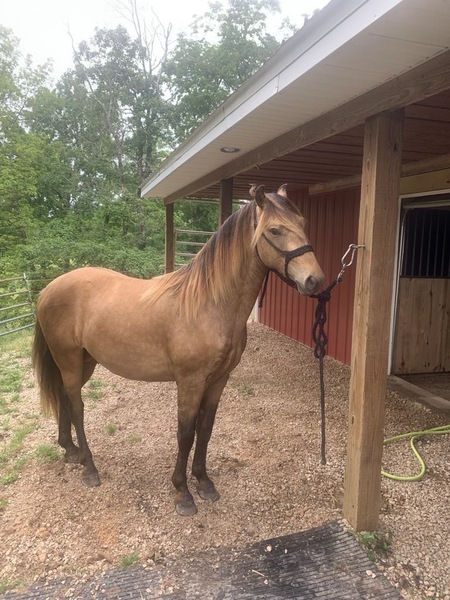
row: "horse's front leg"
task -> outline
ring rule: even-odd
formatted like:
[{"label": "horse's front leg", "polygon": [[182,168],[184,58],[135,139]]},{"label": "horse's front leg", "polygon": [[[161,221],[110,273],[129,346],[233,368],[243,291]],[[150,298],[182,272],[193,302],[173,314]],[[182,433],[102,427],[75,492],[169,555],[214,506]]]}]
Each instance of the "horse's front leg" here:
[{"label": "horse's front leg", "polygon": [[201,385],[185,381],[177,383],[178,389],[178,430],[177,434],[178,444],[178,451],[176,464],[172,478],[172,482],[176,490],[175,504],[177,513],[183,516],[189,516],[195,514],[197,510],[194,500],[187,486],[187,464],[189,455],[194,441],[196,421],[205,385]]},{"label": "horse's front leg", "polygon": [[224,388],[228,380],[228,375],[216,382],[207,389],[202,399],[200,410],[197,417],[196,430],[197,436],[195,452],[192,467],[192,472],[198,481],[198,492],[201,498],[205,500],[215,501],[221,498],[213,482],[208,476],[206,468],[206,461],[208,444],[210,440],[217,410],[220,399]]}]

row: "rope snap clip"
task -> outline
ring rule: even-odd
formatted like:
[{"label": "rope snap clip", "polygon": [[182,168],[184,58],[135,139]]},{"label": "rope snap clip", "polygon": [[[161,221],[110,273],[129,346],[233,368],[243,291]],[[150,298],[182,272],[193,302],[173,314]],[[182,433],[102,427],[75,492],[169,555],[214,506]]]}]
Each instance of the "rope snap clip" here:
[{"label": "rope snap clip", "polygon": [[[342,268],[337,277],[337,280],[340,281],[345,273],[346,268],[353,264],[357,249],[366,247],[362,244],[350,244],[347,250],[341,259],[341,264]],[[349,261],[345,263],[347,256],[351,253]]]}]

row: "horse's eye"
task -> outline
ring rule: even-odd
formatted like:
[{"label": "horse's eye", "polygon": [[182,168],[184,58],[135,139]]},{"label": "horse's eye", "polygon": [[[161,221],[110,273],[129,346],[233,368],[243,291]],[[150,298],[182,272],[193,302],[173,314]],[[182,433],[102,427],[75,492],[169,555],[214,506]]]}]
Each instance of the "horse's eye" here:
[{"label": "horse's eye", "polygon": [[274,236],[276,236],[280,235],[280,230],[274,227],[270,227],[272,228],[269,228],[269,232]]}]

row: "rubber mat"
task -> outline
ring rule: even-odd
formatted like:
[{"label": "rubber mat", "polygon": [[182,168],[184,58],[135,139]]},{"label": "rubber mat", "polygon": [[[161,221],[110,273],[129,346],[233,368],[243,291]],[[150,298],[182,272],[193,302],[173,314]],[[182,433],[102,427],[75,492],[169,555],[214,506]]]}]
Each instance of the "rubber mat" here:
[{"label": "rubber mat", "polygon": [[82,583],[70,578],[33,585],[25,591],[10,591],[1,596],[2,600],[61,600],[68,598],[75,600],[107,599],[122,600],[149,600],[159,598],[167,600],[187,600],[198,598],[205,600],[265,600],[286,599],[309,600],[398,600],[402,597],[371,561],[353,536],[344,530],[338,522],[332,522],[317,528],[257,543],[243,551],[237,552],[227,549],[221,549],[189,557],[185,556],[176,562],[157,565],[151,569],[136,567],[113,569]]}]

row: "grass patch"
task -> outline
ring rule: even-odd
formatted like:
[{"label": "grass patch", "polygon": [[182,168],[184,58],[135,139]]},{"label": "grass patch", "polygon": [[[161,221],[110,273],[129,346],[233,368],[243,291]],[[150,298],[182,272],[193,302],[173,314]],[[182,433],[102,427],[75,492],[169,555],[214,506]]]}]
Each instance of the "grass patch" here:
[{"label": "grass patch", "polygon": [[31,351],[33,335],[32,329],[30,329],[0,337],[0,353],[8,353],[13,352],[18,356],[16,357],[24,358],[31,355]]},{"label": "grass patch", "polygon": [[20,400],[20,393],[18,392],[16,392],[12,394],[10,400],[11,404],[18,404]]},{"label": "grass patch", "polygon": [[90,379],[88,383],[88,387],[91,389],[98,389],[103,387],[103,383],[101,380],[93,378],[94,379]]},{"label": "grass patch", "polygon": [[109,435],[113,435],[115,434],[117,430],[117,426],[116,425],[112,423],[108,423],[106,426],[106,431],[108,434]]},{"label": "grass patch", "polygon": [[366,549],[369,559],[375,562],[377,558],[385,556],[388,552],[390,548],[392,540],[392,533],[384,534],[377,532],[361,532],[356,534],[357,539]]},{"label": "grass patch", "polygon": [[23,451],[26,438],[38,428],[39,416],[35,414],[25,414],[18,424],[15,419],[20,416],[21,392],[25,375],[28,367],[22,367],[19,362],[20,358],[29,357],[31,348],[32,333],[28,331],[10,335],[0,338],[0,388],[2,392],[0,399],[0,426],[2,434],[2,447],[0,451],[0,484],[9,485],[16,481],[29,458]]},{"label": "grass patch", "polygon": [[137,443],[141,441],[141,437],[139,435],[135,434],[131,434],[128,438],[128,442],[131,444],[133,444]]},{"label": "grass patch", "polygon": [[86,395],[88,399],[93,401],[95,406],[95,402],[103,397],[104,393],[102,387],[103,389],[103,381],[96,379],[92,379],[87,383],[87,388]]},{"label": "grass patch", "polygon": [[0,579],[0,594],[2,594],[11,589],[21,586],[23,582],[19,581],[11,582],[5,577],[1,578]]},{"label": "grass patch", "polygon": [[0,477],[0,484],[5,485],[9,485],[15,482],[19,477],[21,471],[25,465],[27,461],[27,457],[20,457],[14,464],[10,470]]},{"label": "grass patch", "polygon": [[10,430],[10,417],[9,415],[5,415],[3,419],[0,420],[0,429],[2,432],[2,433],[6,432]]},{"label": "grass patch", "polygon": [[123,556],[121,559],[120,564],[122,567],[129,567],[134,565],[138,563],[140,559],[139,560],[139,555],[136,553],[131,553],[131,554]]},{"label": "grass patch", "polygon": [[0,514],[5,511],[8,505],[8,500],[6,499],[0,499]]},{"label": "grass patch", "polygon": [[23,443],[25,439],[28,435],[36,430],[38,426],[37,423],[31,423],[22,425],[15,430],[12,435],[9,442],[4,449],[0,452],[0,466],[4,465],[18,454],[23,447]]},{"label": "grass patch", "polygon": [[13,412],[15,408],[11,405],[17,404],[20,400],[20,395],[26,370],[17,363],[18,352],[14,350],[8,353],[1,352],[2,347],[0,347],[1,356],[0,367],[0,389],[2,393],[0,399],[0,415],[4,415]]},{"label": "grass patch", "polygon": [[20,368],[16,363],[12,363],[8,361],[0,367],[0,388],[3,393],[19,393],[21,389],[22,383],[24,376],[24,369]]},{"label": "grass patch", "polygon": [[12,410],[9,406],[7,401],[6,396],[1,396],[0,399],[0,415],[7,415],[8,413],[12,412]]},{"label": "grass patch", "polygon": [[35,453],[36,456],[39,461],[45,463],[50,463],[58,461],[61,457],[60,451],[54,445],[46,444],[41,444],[36,448]]},{"label": "grass patch", "polygon": [[254,389],[250,386],[244,384],[241,389],[242,395],[246,398],[250,397],[255,395]]},{"label": "grass patch", "polygon": [[8,443],[0,453],[0,467],[2,467],[3,472],[0,477],[0,485],[10,485],[18,479],[21,471],[28,460],[26,456],[21,456],[17,457],[20,453],[23,447],[24,441],[26,437],[37,429],[37,423],[32,423],[30,424],[22,425],[14,431]]},{"label": "grass patch", "polygon": [[0,484],[5,486],[9,485],[13,483],[18,479],[19,475],[19,471],[13,470],[9,471],[11,472],[6,473],[0,477]]}]

